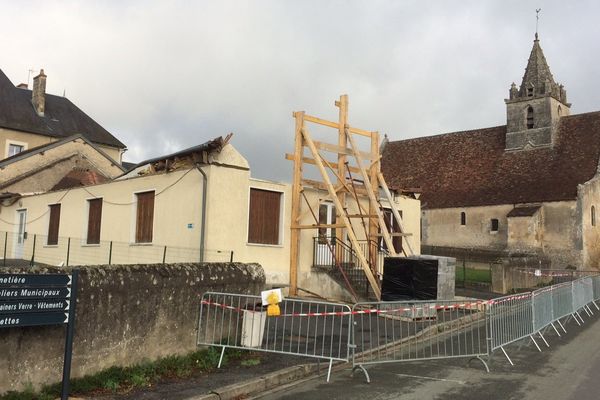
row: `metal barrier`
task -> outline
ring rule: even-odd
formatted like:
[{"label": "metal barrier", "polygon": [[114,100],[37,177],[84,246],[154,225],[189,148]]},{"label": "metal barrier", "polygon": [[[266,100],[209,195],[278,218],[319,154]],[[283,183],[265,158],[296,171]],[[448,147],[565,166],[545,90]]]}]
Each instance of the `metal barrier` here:
[{"label": "metal barrier", "polygon": [[355,304],[353,308],[353,342],[354,346],[353,359],[353,370],[361,369],[369,383],[371,379],[364,366],[371,364],[455,358],[477,358],[482,362],[489,373],[489,369],[482,356],[488,356],[487,327],[483,302],[462,303],[443,301],[432,302],[428,301],[418,302],[368,302]]},{"label": "metal barrier", "polygon": [[218,366],[221,366],[225,349],[232,348],[294,355],[329,360],[327,379],[329,381],[333,360],[349,362],[350,352],[350,331],[351,311],[350,306],[332,303],[285,298],[280,304],[281,316],[268,316],[261,304],[261,296],[208,292],[202,296],[198,326],[198,345],[220,346],[222,348]]},{"label": "metal barrier", "polygon": [[591,304],[600,310],[595,301],[600,299],[600,274],[553,285],[530,292],[507,296],[487,301],[458,302],[452,301],[364,302],[355,304],[352,308],[343,304],[292,299],[286,299],[280,304],[281,316],[268,316],[261,305],[261,298],[257,296],[209,292],[202,296],[198,332],[198,345],[221,346],[220,368],[226,347],[295,355],[330,360],[327,378],[329,382],[333,360],[349,361],[351,348],[353,371],[361,369],[369,383],[371,378],[364,367],[373,364],[459,358],[479,359],[489,373],[488,361],[495,350],[500,349],[510,364],[514,364],[505,350],[506,346],[529,337],[538,350],[542,351],[533,335],[537,335],[550,347],[542,333],[551,327],[560,336],[555,323],[566,333],[561,319],[572,317],[580,326],[583,321],[580,311],[592,316]]},{"label": "metal barrier", "polygon": [[532,292],[532,311],[533,318],[532,323],[534,332],[538,333],[541,338],[548,347],[550,346],[542,334],[542,330],[552,325],[559,336],[560,334],[553,324],[555,319],[554,317],[553,286]]},{"label": "metal barrier", "polygon": [[500,349],[503,353],[511,365],[514,365],[504,348],[507,345],[523,339],[530,336],[537,345],[533,336],[534,331],[532,322],[533,318],[532,293],[523,293],[518,295],[507,296],[492,300],[488,304],[488,314],[490,329],[490,342],[491,352]]},{"label": "metal barrier", "polygon": [[568,282],[553,286],[552,295],[553,319],[566,334],[566,330],[561,322],[561,319],[571,316],[573,313],[573,297],[572,282]]}]

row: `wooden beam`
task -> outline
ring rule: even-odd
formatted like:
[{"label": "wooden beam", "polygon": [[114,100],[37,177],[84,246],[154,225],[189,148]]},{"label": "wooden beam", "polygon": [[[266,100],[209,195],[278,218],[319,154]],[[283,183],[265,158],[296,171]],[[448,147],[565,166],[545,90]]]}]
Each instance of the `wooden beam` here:
[{"label": "wooden beam", "polygon": [[[302,157],[304,145],[302,130],[304,126],[304,112],[294,113],[295,120],[295,129],[294,164],[292,190],[291,227],[299,222],[301,205],[301,201],[300,196],[302,188],[301,183],[303,167]],[[296,296],[298,291],[298,265],[300,241],[300,232],[295,229],[291,229],[290,236],[290,269],[289,273],[290,285],[290,295]]]},{"label": "wooden beam", "polygon": [[[313,158],[303,157],[302,162],[306,164],[317,165],[314,159]],[[291,161],[295,161],[295,159],[294,155],[287,153],[285,156],[286,159]],[[359,169],[355,167],[349,166],[350,170],[355,173],[360,173]],[[330,166],[337,168],[339,164],[337,163],[333,163],[329,162]]]},{"label": "wooden beam", "polygon": [[[348,95],[340,95],[340,101],[335,104],[339,109],[337,129],[338,133],[338,147],[348,150],[346,139],[344,133],[344,128],[347,124],[348,106]],[[345,191],[340,191],[336,190],[340,202],[344,208],[347,207],[347,202],[346,193],[349,189],[345,181],[345,170],[347,158],[345,153],[338,153],[337,164],[337,188],[343,187]],[[335,232],[336,238],[342,238],[346,237],[344,228],[338,228]],[[346,212],[345,209],[336,209],[336,221],[340,221],[341,215]],[[337,251],[343,251],[338,244],[336,251],[336,258],[337,256]]]},{"label": "wooden beam", "polygon": [[[413,235],[411,234],[413,233],[392,232],[394,233],[388,233],[390,236],[395,237],[408,237]],[[377,236],[381,237],[384,234],[378,233]]]},{"label": "wooden beam", "polygon": [[[371,158],[372,162],[369,166],[368,170],[369,172],[369,181],[374,185],[372,189],[367,188],[367,190],[372,190],[375,197],[375,203],[372,201],[369,202],[369,213],[371,214],[379,212],[380,207],[379,198],[378,185],[376,184],[377,180],[377,174],[379,166],[379,136],[377,132],[373,132],[370,141]],[[378,220],[372,219],[369,220],[369,238],[374,238],[380,232],[387,231],[386,225],[378,225]],[[378,265],[377,260],[379,256],[378,245],[370,241],[370,250],[372,263],[373,267]],[[395,247],[391,249],[395,251]]]},{"label": "wooden beam", "polygon": [[396,256],[397,254],[393,246],[392,240],[387,231],[385,222],[381,213],[378,202],[376,198],[367,172],[363,165],[363,162],[361,157],[357,150],[358,149],[353,137],[351,135],[347,135],[349,141],[351,146],[354,151],[354,156],[361,171],[367,191],[368,196],[373,209],[368,212],[370,213],[375,212],[378,216],[380,230],[383,234],[383,238],[386,244],[386,245],[392,256]]},{"label": "wooden beam", "polygon": [[[339,124],[335,122],[326,120],[313,116],[305,114],[304,119],[305,121],[333,128],[338,128]],[[348,130],[352,133],[367,137],[371,137],[372,132],[365,130],[357,128],[352,127],[348,127]]]},{"label": "wooden beam", "polygon": [[[339,146],[331,144],[318,141],[312,141],[318,149],[323,150],[341,155],[351,155],[353,154],[352,150],[344,146]],[[361,152],[361,156],[366,159],[371,160],[371,153]],[[343,165],[345,161],[340,163]],[[338,165],[340,162],[338,158]]]},{"label": "wooden beam", "polygon": [[[378,300],[381,298],[381,292],[378,281],[376,280],[362,251],[357,238],[354,233],[350,220],[346,217],[345,213],[341,213],[341,217],[343,222],[346,227],[348,237],[353,245],[360,263],[370,284],[375,295]],[[311,139],[308,131],[305,126],[302,130],[303,137],[311,152],[316,162],[316,164],[328,188],[328,191],[337,209],[343,210],[344,208],[336,194],[335,190],[330,180],[326,170],[321,160],[317,149]]]}]

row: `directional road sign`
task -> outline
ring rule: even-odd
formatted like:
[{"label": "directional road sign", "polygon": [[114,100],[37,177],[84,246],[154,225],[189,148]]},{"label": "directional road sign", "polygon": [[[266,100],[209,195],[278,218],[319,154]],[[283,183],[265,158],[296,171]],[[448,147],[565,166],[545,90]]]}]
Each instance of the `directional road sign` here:
[{"label": "directional road sign", "polygon": [[66,324],[69,320],[69,312],[55,312],[53,313],[35,313],[13,314],[0,316],[0,328],[5,327],[15,327],[32,326],[47,325]]}]

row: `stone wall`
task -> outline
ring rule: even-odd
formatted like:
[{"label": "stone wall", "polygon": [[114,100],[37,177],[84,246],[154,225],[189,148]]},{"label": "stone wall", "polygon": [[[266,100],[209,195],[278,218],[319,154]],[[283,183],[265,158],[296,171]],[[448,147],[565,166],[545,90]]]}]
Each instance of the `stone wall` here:
[{"label": "stone wall", "polygon": [[[72,377],[80,377],[115,365],[124,366],[169,355],[186,353],[196,349],[196,337],[200,295],[206,291],[215,291],[250,294],[258,294],[266,281],[261,265],[236,263],[226,264],[213,263],[209,264],[178,264],[122,266],[92,266],[80,267],[80,272],[72,368]],[[51,327],[5,328],[0,331],[0,392],[23,389],[27,383],[36,387],[61,380],[66,327],[50,326]],[[65,273],[71,269],[1,269],[0,273]]]}]

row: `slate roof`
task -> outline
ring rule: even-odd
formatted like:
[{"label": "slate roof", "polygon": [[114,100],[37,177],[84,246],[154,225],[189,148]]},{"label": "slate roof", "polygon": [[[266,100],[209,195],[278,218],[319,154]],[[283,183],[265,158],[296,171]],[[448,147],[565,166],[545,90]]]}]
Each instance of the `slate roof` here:
[{"label": "slate roof", "polygon": [[32,91],[15,87],[5,74],[0,69],[0,127],[21,131],[35,133],[58,138],[62,138],[77,134],[81,134],[92,142],[119,148],[125,148],[126,146],[69,100],[67,98],[48,94],[45,95],[45,116],[39,116],[35,111],[31,103]]},{"label": "slate roof", "polygon": [[554,146],[520,151],[505,151],[506,126],[501,126],[406,140],[389,142],[384,148],[382,156],[382,170],[388,184],[397,189],[412,187],[420,187],[422,191],[421,200],[423,208],[439,208],[574,200],[577,196],[577,186],[591,179],[597,173],[600,157],[600,111],[561,117],[557,130]]}]

